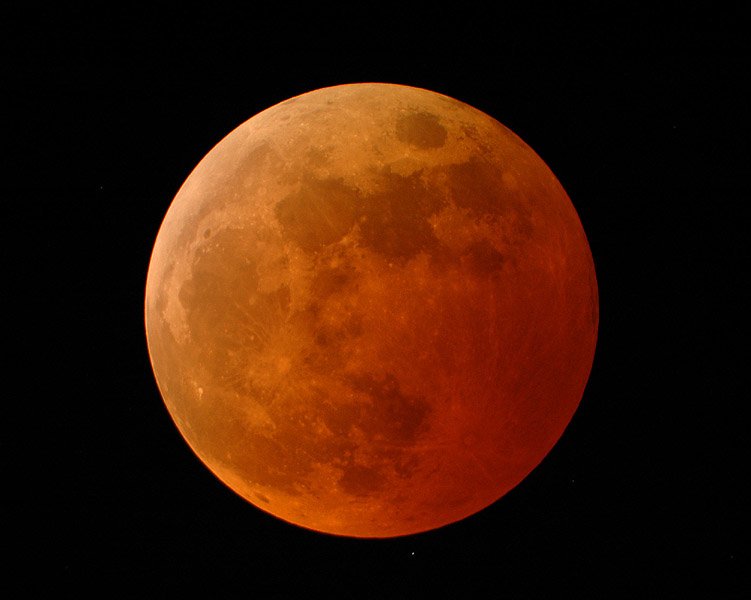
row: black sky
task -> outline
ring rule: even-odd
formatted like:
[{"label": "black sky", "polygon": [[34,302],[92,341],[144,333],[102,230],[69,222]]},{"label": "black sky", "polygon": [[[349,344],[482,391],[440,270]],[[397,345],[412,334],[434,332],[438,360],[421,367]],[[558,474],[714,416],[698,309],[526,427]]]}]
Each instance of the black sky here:
[{"label": "black sky", "polygon": [[[739,345],[742,304],[738,291],[745,225],[739,210],[748,197],[747,142],[740,134],[744,41],[739,14],[698,5],[673,9],[499,10],[457,5],[420,11],[373,6],[319,13],[319,8],[232,12],[208,8],[167,13],[46,8],[10,14],[5,22],[3,80],[12,108],[6,111],[5,225],[10,305],[5,317],[13,354],[6,394],[5,454],[11,482],[3,506],[19,535],[8,542],[21,565],[8,564],[3,587],[95,593],[118,588],[141,598],[204,590],[215,597],[304,597],[320,591],[334,597],[549,597],[566,592],[585,598],[675,596],[699,589],[714,598],[742,597],[741,575],[748,572],[748,541],[741,538],[741,481],[748,470],[739,455],[746,383]],[[472,104],[511,128],[539,153],[567,189],[587,232],[597,268],[601,313],[599,343],[590,382],[572,424],[542,465],[502,500],[470,519],[430,533],[382,541],[352,540],[304,531],[258,511],[224,487],[193,456],[163,408],[149,365],[142,323],[144,285],[150,250],[164,214],[178,188],[199,160],[234,127],[269,105],[319,87],[362,81],[394,82],[431,89]],[[20,574],[30,564],[34,577]]]}]

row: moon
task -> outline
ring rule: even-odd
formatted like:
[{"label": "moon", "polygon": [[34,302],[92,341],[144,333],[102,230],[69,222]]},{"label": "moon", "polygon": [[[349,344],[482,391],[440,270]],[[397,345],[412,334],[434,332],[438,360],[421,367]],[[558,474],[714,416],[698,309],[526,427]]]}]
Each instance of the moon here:
[{"label": "moon", "polygon": [[257,114],[227,135],[199,163],[176,194],[158,232],[148,270],[145,297],[146,336],[154,374],[170,416],[195,454],[225,485],[257,507],[289,523],[328,534],[372,538],[395,537],[427,531],[462,520],[491,505],[521,482],[556,444],[579,405],[592,365],[598,329],[598,294],[593,261],[583,227],[565,191],[543,160],[514,133],[486,114],[444,94],[402,85],[368,83],[329,87],[294,97]]}]

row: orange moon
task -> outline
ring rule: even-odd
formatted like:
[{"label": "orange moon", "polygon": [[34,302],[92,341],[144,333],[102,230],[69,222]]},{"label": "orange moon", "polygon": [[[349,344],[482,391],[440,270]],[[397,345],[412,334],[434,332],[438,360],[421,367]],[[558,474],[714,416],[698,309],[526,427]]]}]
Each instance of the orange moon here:
[{"label": "orange moon", "polygon": [[426,531],[466,518],[498,500],[536,467],[562,435],[581,399],[592,365],[598,326],[598,295],[593,261],[583,227],[567,194],[548,167],[529,146],[493,118],[451,97],[408,86],[369,83],[336,86],[306,93],[264,110],[235,129],[203,158],[174,197],[156,238],[146,283],[145,319],[149,353],[159,389],[177,428],[200,460],[227,486],[254,505],[292,524],[331,534],[360,537],[394,537]]}]

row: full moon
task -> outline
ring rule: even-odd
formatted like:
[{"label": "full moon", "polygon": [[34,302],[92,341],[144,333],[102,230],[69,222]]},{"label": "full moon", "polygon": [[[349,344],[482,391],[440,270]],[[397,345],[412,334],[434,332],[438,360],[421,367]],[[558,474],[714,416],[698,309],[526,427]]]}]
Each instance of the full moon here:
[{"label": "full moon", "polygon": [[446,95],[402,85],[367,83],[324,88],[289,99],[254,116],[226,136],[201,160],[174,197],[155,240],[146,283],[145,322],[149,353],[158,386],[171,417],[193,451],[221,482],[257,507],[292,524],[335,535],[376,538],[414,534],[457,522],[491,505],[519,483],[543,460],[562,434],[580,402],[592,365],[598,329],[598,295],[593,261],[583,227],[566,192],[541,158],[514,133],[486,114]]}]

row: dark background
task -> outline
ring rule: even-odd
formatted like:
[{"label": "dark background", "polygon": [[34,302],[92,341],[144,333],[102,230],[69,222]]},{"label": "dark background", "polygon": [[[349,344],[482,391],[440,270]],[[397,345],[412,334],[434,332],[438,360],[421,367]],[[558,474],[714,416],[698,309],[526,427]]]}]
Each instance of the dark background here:
[{"label": "dark background", "polygon": [[[749,541],[741,536],[741,483],[749,471],[740,458],[741,421],[748,404],[746,367],[733,340],[740,337],[739,260],[746,226],[737,209],[748,199],[747,144],[740,131],[744,38],[740,15],[722,8],[682,4],[659,10],[609,9],[498,10],[451,3],[422,9],[379,5],[322,12],[319,7],[231,12],[211,7],[166,13],[43,8],[6,15],[3,27],[6,151],[3,207],[9,306],[5,322],[10,336],[3,452],[11,484],[3,497],[14,561],[4,566],[3,585],[9,589],[164,597],[195,591],[218,597],[308,597],[319,593],[342,598],[460,597],[681,597],[694,590],[713,598],[743,597]],[[165,212],[180,185],[200,159],[234,127],[269,105],[319,87],[362,81],[394,82],[432,89],[471,104],[506,124],[539,153],[565,186],[584,224],[594,257],[600,290],[601,322],[595,363],[581,406],[561,440],[541,465],[514,490],[478,515],[435,531],[386,541],[330,537],[289,525],[249,505],[218,482],[185,445],[162,403],[149,364],[142,318],[145,279],[151,248]]]}]

